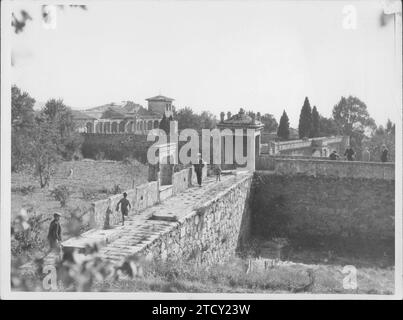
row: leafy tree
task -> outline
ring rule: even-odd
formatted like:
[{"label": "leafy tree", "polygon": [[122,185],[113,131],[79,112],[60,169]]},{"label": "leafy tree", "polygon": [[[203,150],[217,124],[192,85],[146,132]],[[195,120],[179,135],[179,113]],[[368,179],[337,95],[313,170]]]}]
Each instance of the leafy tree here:
[{"label": "leafy tree", "polygon": [[320,135],[320,121],[319,114],[316,107],[315,105],[312,110],[312,125],[310,137],[319,137]]},{"label": "leafy tree", "polygon": [[57,128],[54,123],[50,122],[42,115],[41,115],[36,118],[36,124],[31,133],[31,137],[27,142],[27,151],[28,155],[27,160],[30,165],[34,168],[34,173],[39,179],[40,188],[46,187],[49,183],[53,168],[55,163],[61,159],[61,158],[58,148],[60,144],[60,136],[58,135]]},{"label": "leafy tree", "polygon": [[206,111],[202,111],[199,117],[200,117],[200,129],[211,129],[215,128],[217,121],[216,116],[211,113],[212,112]]},{"label": "leafy tree", "polygon": [[261,121],[264,125],[264,129],[263,130],[267,132],[272,132],[277,130],[279,125],[278,125],[277,121],[272,114],[266,113],[261,117]]},{"label": "leafy tree", "polygon": [[311,108],[308,97],[306,97],[300,114],[298,130],[300,139],[311,136],[312,120],[312,113]]},{"label": "leafy tree", "polygon": [[338,103],[334,106],[333,111],[333,117],[339,127],[342,134],[351,136],[355,133],[364,133],[368,129],[375,130],[375,122],[370,116],[367,110],[366,104],[356,97],[350,96],[348,98],[342,97]]},{"label": "leafy tree", "polygon": [[11,112],[12,128],[17,131],[22,130],[29,130],[33,128],[34,122],[34,112],[33,108],[36,100],[32,98],[27,92],[23,92],[14,84],[11,89],[12,97],[11,96],[12,105]]},{"label": "leafy tree", "polygon": [[395,132],[395,125],[389,118],[387,121],[386,128],[386,130],[385,128],[387,134],[393,134],[394,136]]},{"label": "leafy tree", "polygon": [[65,105],[61,99],[50,99],[45,105],[41,112],[45,121],[48,121],[52,124],[49,126],[56,130],[55,134],[57,134],[59,138],[58,152],[63,158],[67,160],[71,160],[73,154],[79,150],[82,143],[83,139],[79,133],[74,130],[75,127],[72,114],[71,109]]},{"label": "leafy tree", "polygon": [[278,127],[277,135],[280,139],[284,140],[288,140],[289,138],[290,131],[289,130],[289,119],[285,111],[285,109],[280,119],[280,123]]},{"label": "leafy tree", "polygon": [[339,130],[337,124],[333,118],[328,118],[321,115],[319,115],[319,135],[322,136],[332,136],[337,135],[339,134]]},{"label": "leafy tree", "polygon": [[385,127],[381,125],[374,131],[369,139],[365,138],[363,141],[363,146],[368,147],[371,157],[371,161],[379,162],[381,157],[382,145],[386,145],[388,151],[389,161],[395,162],[395,124],[388,119],[388,121]]},{"label": "leafy tree", "polygon": [[181,130],[189,128],[197,129],[200,126],[199,119],[192,109],[188,107],[184,107],[186,108],[182,108],[175,112],[174,117],[178,122],[178,129]]},{"label": "leafy tree", "polygon": [[376,127],[375,122],[368,113],[366,104],[356,97],[350,95],[348,98],[342,97],[338,103],[334,106],[332,114],[333,114],[333,118],[336,122],[341,134],[350,137],[350,143],[359,156],[362,152],[362,141],[365,136],[372,133]]},{"label": "leafy tree", "polygon": [[33,107],[36,101],[29,94],[20,90],[17,86],[13,85],[11,89],[11,116],[12,126],[11,137],[12,143],[11,145],[12,171],[15,171],[23,167],[26,162],[28,157],[27,146],[28,141],[31,139],[31,133],[35,124],[35,114]]},{"label": "leafy tree", "polygon": [[192,109],[188,107],[186,107],[174,112],[174,117],[178,122],[178,129],[181,130],[189,128],[194,128],[192,129],[200,130],[204,128],[208,129],[212,129],[216,126],[217,120],[215,116],[210,112],[204,111],[199,114],[194,113]]}]

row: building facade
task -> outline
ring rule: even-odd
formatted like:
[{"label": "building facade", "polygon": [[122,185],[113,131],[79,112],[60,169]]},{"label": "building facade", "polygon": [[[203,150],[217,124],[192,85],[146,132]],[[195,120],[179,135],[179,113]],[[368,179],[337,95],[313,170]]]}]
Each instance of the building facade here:
[{"label": "building facade", "polygon": [[111,103],[104,105],[80,111],[76,110],[73,111],[73,117],[77,130],[83,133],[114,134],[123,133],[146,134],[153,129],[158,128],[164,114],[168,117],[173,114],[173,99],[159,95],[159,96],[146,99],[148,102],[148,107],[147,109],[142,106],[131,101],[124,101],[120,103]]}]

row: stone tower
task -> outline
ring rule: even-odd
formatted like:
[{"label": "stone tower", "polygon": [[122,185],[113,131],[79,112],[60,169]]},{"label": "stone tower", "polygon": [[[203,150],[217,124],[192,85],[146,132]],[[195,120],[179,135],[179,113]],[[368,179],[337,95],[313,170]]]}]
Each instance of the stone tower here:
[{"label": "stone tower", "polygon": [[170,98],[160,95],[154,97],[146,99],[148,102],[148,110],[155,113],[160,114],[161,116],[165,113],[166,117],[170,118],[169,117],[173,114],[173,108],[172,103],[175,99]]}]

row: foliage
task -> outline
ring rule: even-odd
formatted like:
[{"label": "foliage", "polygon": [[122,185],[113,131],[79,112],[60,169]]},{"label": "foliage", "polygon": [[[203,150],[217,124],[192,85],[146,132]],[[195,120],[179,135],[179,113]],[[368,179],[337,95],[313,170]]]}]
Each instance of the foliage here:
[{"label": "foliage", "polygon": [[122,190],[118,184],[116,184],[112,187],[111,192],[111,193],[116,195],[117,194],[123,193],[122,192]]},{"label": "foliage", "polygon": [[28,186],[14,187],[12,188],[12,192],[20,193],[21,194],[25,196],[26,195],[33,193],[35,190],[35,186],[33,185],[26,185]]},{"label": "foliage", "polygon": [[60,185],[58,186],[49,193],[56,199],[54,200],[56,200],[60,202],[61,207],[65,207],[68,200],[70,196],[70,192],[68,187],[65,185]]},{"label": "foliage", "polygon": [[63,158],[69,160],[76,154],[81,144],[81,136],[74,131],[74,126],[72,118],[71,109],[65,106],[61,100],[52,99],[48,101],[43,109],[38,113],[34,112],[33,107],[35,100],[30,97],[27,93],[23,92],[17,87],[13,85],[12,89],[12,170],[16,171],[26,167],[34,168],[34,173],[39,179],[39,183],[42,188],[48,185],[50,179],[52,167]]},{"label": "foliage", "polygon": [[319,114],[315,105],[312,110],[312,126],[310,136],[313,137],[319,137],[320,135],[320,125]]},{"label": "foliage", "polygon": [[74,153],[75,153],[79,150],[83,140],[82,136],[74,130],[75,126],[71,109],[65,105],[61,99],[50,99],[45,105],[41,112],[45,119],[52,124],[58,139],[58,153],[66,160],[71,160]]},{"label": "foliage", "polygon": [[280,119],[280,123],[278,127],[277,135],[280,139],[284,140],[288,140],[289,138],[290,131],[289,130],[289,119],[285,111],[285,109]]},{"label": "foliage", "polygon": [[18,255],[25,251],[37,248],[43,247],[44,243],[43,237],[41,235],[43,231],[41,226],[44,221],[42,214],[37,214],[31,209],[27,210],[23,208],[20,213],[17,217],[12,223],[11,232],[12,237],[11,246],[11,251],[13,255]]},{"label": "foliage", "polygon": [[363,142],[363,147],[368,147],[370,154],[370,160],[372,161],[381,162],[382,145],[386,145],[388,152],[388,161],[395,162],[395,124],[388,119],[386,126],[384,127],[381,125],[373,132],[370,138],[365,138]]},{"label": "foliage", "polygon": [[272,132],[277,130],[278,129],[278,125],[277,121],[272,114],[267,113],[262,116],[260,121],[264,124],[264,131],[268,132]]},{"label": "foliage", "polygon": [[[14,12],[12,14],[12,19],[11,24],[14,29],[14,32],[17,34],[23,32],[25,28],[28,21],[33,20],[33,19],[32,15],[25,10],[20,10],[19,15]],[[48,18],[48,13],[44,10],[44,6],[42,6],[41,13],[41,18],[42,18],[44,22],[46,22]],[[73,8],[79,8],[83,10],[87,10],[87,6],[85,5],[68,5],[68,7]],[[65,6],[66,5],[56,5],[57,9],[64,10]]]},{"label": "foliage", "polygon": [[23,167],[29,157],[27,150],[27,144],[28,142],[35,124],[35,114],[33,108],[35,101],[29,94],[20,90],[17,86],[13,85],[11,91],[12,96],[11,99],[12,104],[11,113],[12,128],[11,135],[12,143],[11,147],[12,155],[11,153],[12,161],[12,171],[17,171]]},{"label": "foliage", "polygon": [[300,139],[311,137],[312,123],[312,113],[311,108],[308,97],[306,97],[304,101],[304,103],[300,113],[299,124],[298,128],[299,134]]},{"label": "foliage", "polygon": [[178,121],[178,129],[181,130],[191,128],[196,130],[207,129],[211,129],[215,127],[217,120],[215,116],[211,113],[207,111],[204,111],[199,114],[194,113],[192,109],[187,107],[174,111],[174,119]]},{"label": "foliage", "polygon": [[200,125],[200,129],[204,129],[202,128],[208,129],[212,129],[216,127],[217,121],[216,116],[211,113],[212,112],[206,111],[202,111],[199,116]]},{"label": "foliage", "polygon": [[333,117],[337,124],[341,134],[350,137],[350,144],[356,152],[359,157],[362,153],[362,142],[365,136],[372,133],[372,132],[376,127],[375,122],[368,113],[366,104],[356,97],[350,96],[348,98],[342,97],[338,103],[333,107]]},{"label": "foliage", "polygon": [[337,124],[334,120],[333,118],[327,118],[321,115],[319,115],[319,136],[334,136],[339,134],[339,130]]},{"label": "foliage", "polygon": [[356,134],[364,134],[367,130],[371,130],[375,129],[375,122],[369,115],[366,104],[356,97],[350,96],[348,98],[342,97],[338,103],[334,106],[332,114],[334,119],[339,127],[341,134],[349,136]]}]

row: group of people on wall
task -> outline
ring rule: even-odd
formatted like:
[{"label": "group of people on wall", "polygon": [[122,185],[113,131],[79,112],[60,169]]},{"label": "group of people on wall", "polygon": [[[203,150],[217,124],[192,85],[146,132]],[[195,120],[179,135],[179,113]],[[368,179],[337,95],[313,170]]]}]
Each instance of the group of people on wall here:
[{"label": "group of people on wall", "polygon": [[[349,145],[346,149],[344,153],[344,159],[348,161],[355,161],[356,159],[356,153],[353,148]],[[388,162],[389,158],[389,151],[386,146],[387,145],[382,145],[382,149],[380,159],[381,162]],[[366,147],[363,152],[361,161],[366,162],[372,161],[371,160],[371,155],[368,147]],[[342,157],[338,154],[336,150],[334,150],[329,156],[330,161],[331,160],[340,160]]]}]

